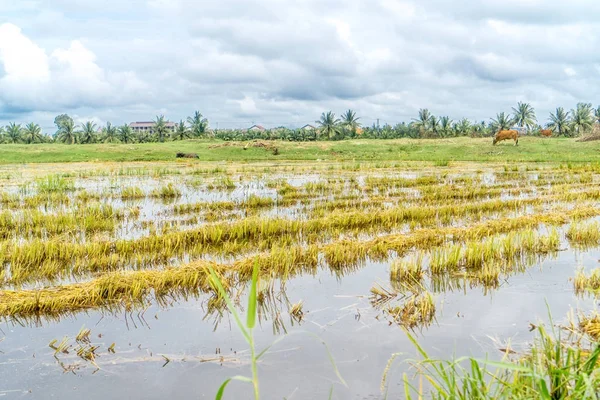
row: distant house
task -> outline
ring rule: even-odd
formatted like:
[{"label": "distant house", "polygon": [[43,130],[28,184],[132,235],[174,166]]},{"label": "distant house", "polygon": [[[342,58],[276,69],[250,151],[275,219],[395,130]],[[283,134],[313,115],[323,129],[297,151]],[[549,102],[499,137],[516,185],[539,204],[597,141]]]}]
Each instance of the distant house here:
[{"label": "distant house", "polygon": [[309,130],[311,131],[316,129],[313,125],[307,124],[303,126],[299,129],[304,130]]},{"label": "distant house", "polygon": [[[144,132],[151,134],[155,131],[154,130],[155,122],[152,121],[148,122],[133,122],[129,124],[132,131],[137,133]],[[177,124],[169,121],[165,123],[167,128],[171,131],[175,131]]]},{"label": "distant house", "polygon": [[263,126],[259,125],[252,125],[249,129],[248,127],[248,132],[262,132],[266,130]]}]

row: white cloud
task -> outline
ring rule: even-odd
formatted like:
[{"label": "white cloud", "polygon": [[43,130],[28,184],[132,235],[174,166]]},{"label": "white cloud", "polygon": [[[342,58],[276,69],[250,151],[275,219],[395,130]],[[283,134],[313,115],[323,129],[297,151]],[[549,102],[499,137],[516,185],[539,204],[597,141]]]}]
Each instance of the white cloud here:
[{"label": "white cloud", "polygon": [[508,111],[518,101],[532,102],[542,120],[557,106],[572,107],[578,101],[596,101],[600,96],[600,63],[595,52],[600,45],[600,5],[586,0],[498,0],[451,2],[444,0],[305,0],[299,3],[280,0],[229,0],[225,2],[203,2],[202,6],[191,7],[189,0],[102,0],[57,0],[1,5],[7,23],[0,26],[0,122],[44,117],[64,112],[116,123],[151,118],[160,112],[176,121],[198,109],[220,127],[246,125],[249,119],[268,125],[299,125],[316,120],[322,111],[355,109],[367,125],[379,119],[391,123],[410,120],[421,106],[453,118],[488,119],[500,111]]},{"label": "white cloud", "polygon": [[255,100],[252,98],[248,96],[243,96],[245,97],[241,100],[237,101],[241,110],[243,114],[250,116],[254,116],[256,115],[258,111]]},{"label": "white cloud", "polygon": [[2,24],[0,27],[0,60],[3,64],[4,74],[2,81],[4,85],[15,85],[27,83],[28,81],[41,82],[47,82],[50,75],[47,56],[44,51],[29,39],[22,34],[20,28],[11,24]]},{"label": "white cloud", "polygon": [[78,40],[73,40],[67,49],[60,48],[54,49],[50,54],[22,33],[20,28],[12,24],[6,23],[0,26],[0,62],[3,72],[0,78],[0,103],[11,108],[39,111],[86,106],[95,106],[116,105],[130,101],[135,101],[134,91],[145,90],[147,86],[132,72],[106,72],[96,62],[96,55],[88,49]]}]

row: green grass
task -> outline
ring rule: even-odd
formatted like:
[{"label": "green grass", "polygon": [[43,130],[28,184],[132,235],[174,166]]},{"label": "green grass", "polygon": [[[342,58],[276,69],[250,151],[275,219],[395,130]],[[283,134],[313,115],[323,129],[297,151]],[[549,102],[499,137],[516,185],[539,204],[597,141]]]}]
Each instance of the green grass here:
[{"label": "green grass", "polygon": [[[598,364],[600,357],[600,345],[584,338],[573,332],[567,337],[562,336],[560,330],[547,331],[542,324],[536,328],[536,335],[528,351],[524,354],[510,357],[507,353],[501,361],[493,361],[487,358],[482,360],[466,357],[449,360],[432,359],[408,331],[408,336],[422,359],[408,361],[416,375],[411,379],[405,372],[403,379],[406,399],[419,399],[423,398],[467,400],[524,399],[562,400],[597,399],[597,390],[600,385],[600,371]],[[387,393],[388,374],[390,367],[399,354],[394,354],[390,359],[384,373],[382,381],[382,392]]]},{"label": "green grass", "polygon": [[[0,145],[0,163],[62,162],[127,161],[162,161],[175,160],[175,152],[182,151],[198,154],[200,161],[250,161],[273,160],[382,160],[433,161],[445,166],[452,161],[520,161],[539,162],[543,161],[562,162],[600,162],[600,142],[579,143],[572,139],[559,138],[546,139],[531,137],[520,138],[519,147],[505,142],[492,147],[491,138],[470,138],[462,137],[444,139],[351,140],[334,142],[272,142],[279,150],[279,154],[275,155],[269,150],[251,147],[245,150],[243,148],[247,142],[225,142],[217,140],[194,140],[160,143],[128,144],[100,144],[84,145],[40,144],[30,145],[8,144]],[[195,162],[187,159],[182,162]]]}]

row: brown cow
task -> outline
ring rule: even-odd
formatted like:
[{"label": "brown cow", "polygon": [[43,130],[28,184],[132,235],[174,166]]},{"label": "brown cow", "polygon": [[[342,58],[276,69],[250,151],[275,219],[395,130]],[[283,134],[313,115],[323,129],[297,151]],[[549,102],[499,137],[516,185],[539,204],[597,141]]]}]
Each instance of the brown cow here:
[{"label": "brown cow", "polygon": [[547,129],[541,129],[540,131],[540,135],[544,137],[551,137],[553,133],[552,132],[551,130]]},{"label": "brown cow", "polygon": [[518,139],[519,135],[518,131],[514,130],[501,130],[496,133],[496,134],[493,140],[493,145],[500,141],[507,140],[515,140],[515,146],[519,145],[518,144]]}]

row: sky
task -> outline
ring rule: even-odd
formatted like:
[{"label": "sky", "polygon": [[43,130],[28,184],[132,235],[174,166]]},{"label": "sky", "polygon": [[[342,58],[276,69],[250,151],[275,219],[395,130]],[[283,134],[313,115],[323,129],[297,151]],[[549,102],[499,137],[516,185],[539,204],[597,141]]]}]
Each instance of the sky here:
[{"label": "sky", "polygon": [[176,122],[198,110],[209,119],[212,128],[246,128],[253,125],[298,127],[316,121],[323,111],[331,110],[338,114],[353,108],[364,124],[409,122],[421,108],[428,108],[434,115],[487,121],[501,111],[510,112],[519,100],[532,103],[541,124],[547,123],[549,113],[559,106],[570,109],[578,102],[600,103],[600,2],[585,0],[406,0],[25,0],[0,0],[0,124],[38,122],[46,132],[53,131],[54,116],[66,112],[79,123],[89,120],[117,124],[150,120],[161,114]]}]

